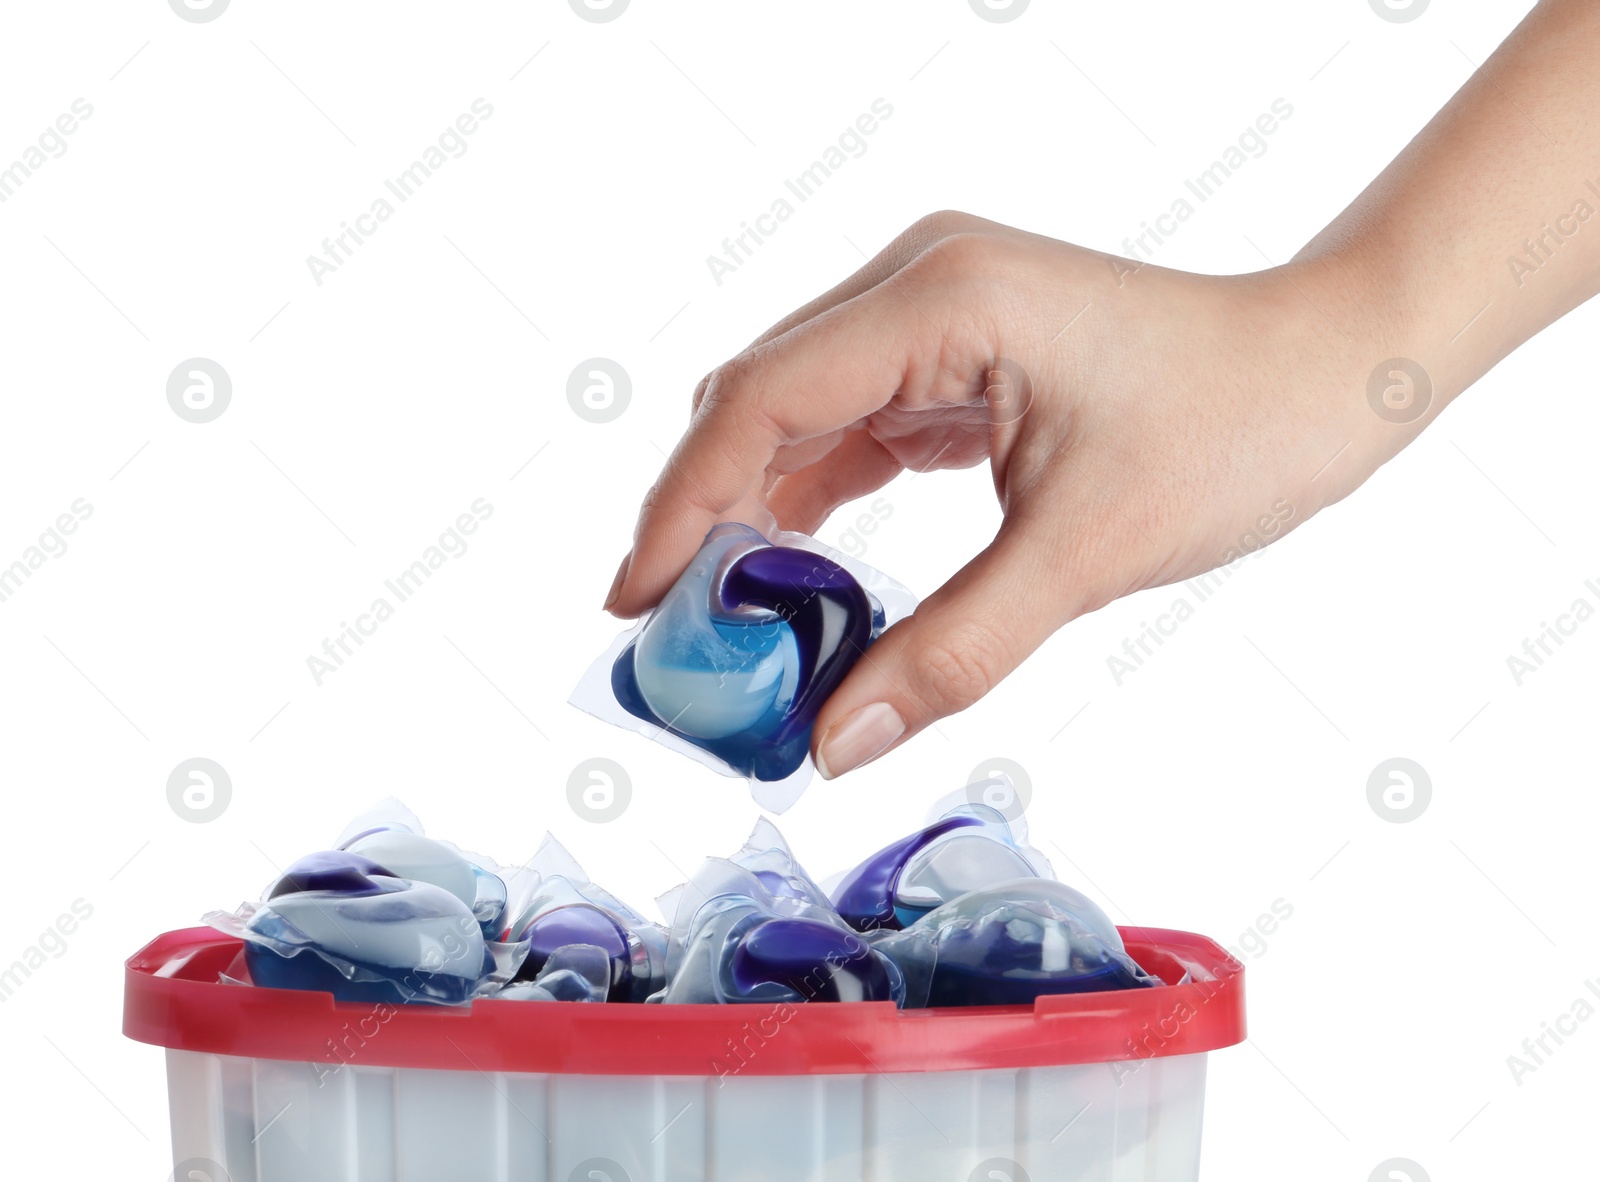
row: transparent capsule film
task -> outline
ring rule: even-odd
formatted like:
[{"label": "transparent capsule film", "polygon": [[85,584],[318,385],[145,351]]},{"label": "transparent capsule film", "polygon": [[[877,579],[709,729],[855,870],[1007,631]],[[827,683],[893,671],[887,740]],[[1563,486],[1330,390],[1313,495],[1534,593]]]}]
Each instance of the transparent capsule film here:
[{"label": "transparent capsule film", "polygon": [[692,879],[661,898],[662,912],[670,917],[668,983],[659,1000],[671,1003],[740,1003],[902,999],[903,986],[898,969],[853,932],[796,860],[776,826],[762,818],[742,848],[728,858],[708,858]]},{"label": "transparent capsule film", "polygon": [[422,822],[411,809],[396,797],[390,795],[350,821],[334,842],[334,848],[344,848],[353,841],[369,833],[394,829],[420,834],[425,832]]},{"label": "transparent capsule film", "polygon": [[245,966],[256,983],[291,988],[323,988],[346,1000],[400,1002],[459,1002],[492,990],[514,976],[525,949],[500,940],[507,888],[498,874],[472,861],[455,846],[423,836],[417,817],[392,797],[345,827],[341,848],[318,851],[298,859],[267,886],[259,903],[243,905],[232,914],[212,913],[206,920],[245,941]]},{"label": "transparent capsule film", "polygon": [[931,912],[900,932],[883,932],[872,938],[873,947],[898,965],[907,981],[907,1007],[1028,1004],[1039,995],[1136,988],[1162,984],[1126,954],[1119,939],[1113,945],[1078,915],[1079,894],[1056,883],[1027,878],[967,893]]},{"label": "transparent capsule film", "polygon": [[245,942],[245,961],[252,983],[269,987],[323,990],[342,1000],[403,1004],[413,1002],[459,1003],[497,987],[514,975],[523,951],[516,946],[486,940],[475,917],[456,897],[433,885],[375,875],[359,890],[286,890],[260,905],[245,905],[232,914],[211,912],[206,921]]},{"label": "transparent capsule film", "polygon": [[[666,968],[669,977],[678,972],[695,928],[725,900],[734,900],[765,917],[811,919],[844,926],[833,906],[787,854],[787,845],[752,852],[749,844],[732,858],[707,858],[692,878],[658,900],[664,915],[670,915]],[[740,857],[754,864],[755,868],[735,860]],[[760,825],[753,837],[763,835]]]},{"label": "transparent capsule film", "polygon": [[990,791],[996,783],[1009,795],[1009,779],[1003,774],[941,799],[930,812],[928,822],[920,829],[890,843],[850,869],[829,879],[829,896],[848,924],[860,931],[901,928],[915,922],[918,917],[965,892],[1003,881],[1027,877],[1054,880],[1050,862],[1026,842],[1026,824],[1019,809],[1010,815],[986,802],[997,795]]},{"label": "transparent capsule film", "polygon": [[503,933],[508,895],[508,884],[487,859],[465,853],[453,844],[424,835],[414,813],[392,798],[347,827],[338,848],[380,864],[396,877],[432,884],[450,892],[464,903],[474,915],[487,939],[495,939]]},{"label": "transparent capsule film", "polygon": [[941,905],[971,891],[1005,881],[1028,877],[1032,869],[1021,853],[1012,846],[988,836],[957,832],[918,851],[909,858],[902,868],[895,888],[893,905],[902,925],[907,925]]},{"label": "transparent capsule film", "polygon": [[961,789],[942,796],[930,808],[927,817],[928,824],[956,815],[973,816],[1004,829],[1010,841],[1025,857],[1034,875],[1044,878],[1056,878],[1050,859],[1030,843],[1027,810],[1031,802],[1031,785],[1018,785],[1006,771],[997,771],[971,781]]},{"label": "transparent capsule film", "polygon": [[708,1004],[801,1003],[813,1001],[901,1001],[905,989],[897,967],[844,925],[821,917],[789,917],[776,915],[751,898],[725,895],[712,900],[697,911],[684,943],[681,958],[660,999],[668,1004]]},{"label": "transparent capsule film", "polygon": [[667,935],[664,926],[646,919],[592,882],[559,843],[548,837],[531,863],[546,870],[558,869],[563,872],[537,875],[530,891],[509,914],[508,936],[528,948],[516,980],[540,982],[539,977],[562,948],[581,948],[606,959],[610,967],[605,1001],[642,1001],[665,985]]},{"label": "transparent capsule film", "polygon": [[530,982],[510,985],[493,996],[504,999],[570,1001],[595,1003],[608,1001],[613,985],[612,961],[604,950],[590,943],[557,947]]},{"label": "transparent capsule film", "polygon": [[744,846],[731,857],[732,862],[753,874],[774,898],[789,898],[831,910],[832,904],[828,895],[810,876],[800,864],[775,824],[767,817],[758,818]]}]

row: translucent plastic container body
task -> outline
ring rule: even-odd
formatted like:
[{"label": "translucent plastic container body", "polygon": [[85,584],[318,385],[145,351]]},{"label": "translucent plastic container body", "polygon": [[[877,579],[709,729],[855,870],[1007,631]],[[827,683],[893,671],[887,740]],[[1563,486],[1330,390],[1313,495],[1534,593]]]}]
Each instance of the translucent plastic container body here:
[{"label": "translucent plastic container body", "polygon": [[364,1007],[334,1003],[330,996],[221,983],[239,964],[237,942],[204,928],[163,935],[129,962],[125,1033],[166,1047],[174,1163],[185,1182],[827,1182],[1195,1182],[1199,1169],[1206,1053],[1244,1038],[1242,968],[1209,940],[1182,933],[1124,928],[1130,953],[1170,985],[1159,988],[1043,998],[1030,1007],[898,1012],[890,1003],[818,1003],[778,1006],[680,1006],[478,1001],[470,1007]]}]

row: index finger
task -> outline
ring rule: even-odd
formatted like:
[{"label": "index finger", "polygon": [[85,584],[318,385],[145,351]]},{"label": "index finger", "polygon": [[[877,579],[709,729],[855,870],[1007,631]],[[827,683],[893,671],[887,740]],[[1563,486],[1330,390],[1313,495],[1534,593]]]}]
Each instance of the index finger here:
[{"label": "index finger", "polygon": [[887,283],[859,295],[731,361],[713,373],[688,428],[644,502],[635,530],[633,550],[610,610],[620,616],[636,616],[658,601],[692,558],[709,529],[719,521],[763,516],[768,470],[779,448],[839,431],[886,405],[914,374],[917,357],[929,355],[920,339],[927,331],[910,302]]}]

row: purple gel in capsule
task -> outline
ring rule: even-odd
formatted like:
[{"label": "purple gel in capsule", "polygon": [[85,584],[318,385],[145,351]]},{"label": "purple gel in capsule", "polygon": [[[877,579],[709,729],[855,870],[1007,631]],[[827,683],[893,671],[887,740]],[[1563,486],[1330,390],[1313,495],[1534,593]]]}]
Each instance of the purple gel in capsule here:
[{"label": "purple gel in capsule", "polygon": [[627,1000],[633,985],[632,954],[627,934],[609,914],[589,903],[574,903],[552,908],[512,935],[516,941],[526,940],[530,943],[527,956],[517,974],[517,980],[532,980],[541,973],[552,956],[560,949],[575,946],[586,946],[598,949],[610,962],[609,1000]]},{"label": "purple gel in capsule", "polygon": [[379,893],[384,889],[371,880],[371,876],[396,877],[388,869],[361,855],[341,850],[317,852],[298,859],[283,874],[271,889],[268,898],[272,899],[288,894],[307,891],[329,891],[347,895],[369,895]]},{"label": "purple gel in capsule", "polygon": [[803,1001],[894,1001],[897,982],[893,966],[857,935],[826,922],[800,918],[776,918],[757,923],[735,945],[728,968],[734,984],[741,993],[749,993],[764,985],[777,985],[793,991]]}]

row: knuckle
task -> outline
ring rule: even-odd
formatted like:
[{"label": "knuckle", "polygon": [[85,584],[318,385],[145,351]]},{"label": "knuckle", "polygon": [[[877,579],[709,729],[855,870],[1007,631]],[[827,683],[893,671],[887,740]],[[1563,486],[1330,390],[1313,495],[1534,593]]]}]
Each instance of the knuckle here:
[{"label": "knuckle", "polygon": [[753,386],[754,363],[750,355],[746,353],[732,358],[720,365],[702,380],[702,391],[698,396],[699,410],[703,413],[711,413],[721,409],[734,407],[746,399]]},{"label": "knuckle", "polygon": [[654,481],[642,497],[639,516],[641,521],[651,518],[670,505],[675,472],[673,459],[670,455]]},{"label": "knuckle", "polygon": [[705,391],[700,395],[697,413],[702,416],[717,416],[727,423],[735,423],[742,429],[736,433],[742,438],[752,432],[767,436],[775,447],[786,438],[785,429],[778,413],[761,398],[763,362],[759,353],[746,352],[724,363],[704,380]]},{"label": "knuckle", "polygon": [[935,281],[946,281],[981,274],[988,270],[994,254],[994,246],[988,235],[977,232],[963,231],[943,238],[929,246],[911,265]]},{"label": "knuckle", "polygon": [[670,468],[660,475],[643,496],[640,507],[635,535],[636,544],[645,526],[657,517],[666,502],[664,485],[670,474]]},{"label": "knuckle", "polygon": [[698,411],[705,397],[707,390],[716,374],[714,370],[701,378],[695,388],[692,399],[692,410]]},{"label": "knuckle", "polygon": [[951,235],[971,230],[983,220],[962,211],[945,209],[924,215],[908,229],[905,236],[926,243],[934,242]]}]

